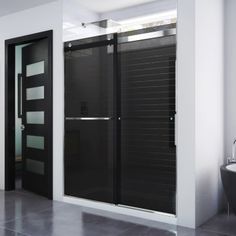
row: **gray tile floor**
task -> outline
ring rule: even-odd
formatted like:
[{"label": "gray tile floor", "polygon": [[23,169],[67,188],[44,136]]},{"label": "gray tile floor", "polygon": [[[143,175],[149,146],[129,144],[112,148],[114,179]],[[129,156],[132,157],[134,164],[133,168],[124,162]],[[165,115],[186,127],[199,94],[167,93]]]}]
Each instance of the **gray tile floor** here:
[{"label": "gray tile floor", "polygon": [[206,236],[236,236],[236,216],[227,217],[223,214],[215,217],[197,230],[193,230],[150,221],[143,220],[120,215],[115,215],[106,212],[94,210],[90,208],[85,208],[69,204],[51,201],[39,196],[26,192],[22,191],[6,192],[0,191],[0,236],[26,235],[39,236],[125,236]]}]

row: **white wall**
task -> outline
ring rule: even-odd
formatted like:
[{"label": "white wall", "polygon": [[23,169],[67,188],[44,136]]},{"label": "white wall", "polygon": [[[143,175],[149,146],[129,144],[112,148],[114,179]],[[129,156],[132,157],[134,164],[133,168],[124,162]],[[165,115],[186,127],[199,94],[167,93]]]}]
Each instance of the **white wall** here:
[{"label": "white wall", "polygon": [[92,37],[100,34],[101,33],[99,28],[95,26],[91,26],[91,25],[87,27],[86,28],[82,27],[82,23],[88,23],[97,21],[101,20],[99,14],[88,9],[87,9],[79,4],[78,1],[74,0],[66,1],[68,0],[63,0],[63,40],[64,42],[88,37]]},{"label": "white wall", "polygon": [[63,0],[63,21],[65,22],[69,21],[67,22],[78,24],[84,22],[86,22],[95,21],[99,19],[99,14],[80,5],[78,1],[77,0],[73,0],[67,1],[68,0]]},{"label": "white wall", "polygon": [[195,227],[195,148],[195,75],[195,0],[178,0],[178,10],[177,33],[177,193],[177,210],[178,224],[188,227]]},{"label": "white wall", "polygon": [[196,226],[200,225],[218,212],[218,208],[220,201],[220,166],[223,162],[224,150],[224,126],[223,122],[224,108],[223,104],[224,72],[224,42],[223,37],[224,17],[224,4],[223,0],[196,0],[196,17],[195,25],[196,29],[195,42],[195,63],[196,79],[195,83],[196,89],[196,131],[195,135],[196,139],[196,165],[195,169],[196,173]]},{"label": "white wall", "polygon": [[179,0],[178,3],[178,72],[178,103],[177,107],[178,117],[178,145],[177,158],[178,166],[177,170],[178,176],[178,223],[188,227],[194,227],[198,226],[216,214],[221,200],[221,188],[219,172],[219,168],[223,160],[223,86],[223,49],[223,0]]},{"label": "white wall", "polygon": [[11,1],[0,0],[1,7],[0,10],[0,16],[8,15],[13,13],[21,11],[27,9],[31,8],[44,4],[55,1],[56,0],[20,0],[22,1],[16,0],[9,0]]},{"label": "white wall", "polygon": [[64,90],[63,67],[63,55],[62,32],[62,4],[60,0],[54,2],[2,17],[0,19],[0,27],[1,31],[0,38],[0,112],[0,184],[0,188],[4,190],[4,154],[5,150],[4,146],[5,140],[4,108],[5,96],[4,80],[5,70],[4,44],[6,39],[18,37],[52,29],[54,34],[53,47],[53,77],[54,81],[53,86],[53,157],[54,164],[53,169],[53,181],[54,187],[53,191],[54,199],[62,199],[63,189],[63,131],[64,121],[63,123],[64,115]]},{"label": "white wall", "polygon": [[236,29],[235,25],[236,19],[236,0],[225,0],[225,33],[224,31],[225,39],[225,104],[225,154],[224,158],[231,156],[231,149],[233,141],[236,137]]}]

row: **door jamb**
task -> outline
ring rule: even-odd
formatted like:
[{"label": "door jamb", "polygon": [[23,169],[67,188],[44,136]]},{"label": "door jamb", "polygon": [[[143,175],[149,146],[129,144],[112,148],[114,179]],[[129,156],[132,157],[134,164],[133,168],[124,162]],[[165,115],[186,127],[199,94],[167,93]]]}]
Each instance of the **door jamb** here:
[{"label": "door jamb", "polygon": [[51,132],[51,137],[48,139],[52,141],[49,145],[51,148],[50,152],[52,154],[48,164],[49,168],[48,173],[48,198],[52,200],[53,194],[53,138],[52,133],[53,135],[53,69],[53,30],[47,31],[11,39],[5,41],[5,190],[10,191],[15,189],[15,114],[15,75],[15,46],[33,42],[37,41],[41,39],[48,38],[49,54],[49,75],[51,78],[51,125],[52,123]]}]

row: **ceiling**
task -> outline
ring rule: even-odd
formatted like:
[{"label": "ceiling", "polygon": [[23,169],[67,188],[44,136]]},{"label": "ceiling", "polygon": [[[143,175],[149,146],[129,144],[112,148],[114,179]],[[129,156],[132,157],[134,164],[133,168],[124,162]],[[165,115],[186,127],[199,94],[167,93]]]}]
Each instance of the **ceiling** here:
[{"label": "ceiling", "polygon": [[130,7],[137,5],[155,1],[157,0],[76,0],[78,3],[88,9],[98,13],[104,13],[109,11],[118,10],[123,8]]},{"label": "ceiling", "polygon": [[56,0],[0,0],[0,16],[2,16],[16,12],[21,11],[25,9],[31,8],[37,6],[47,3],[55,1]]},{"label": "ceiling", "polygon": [[[103,13],[124,8],[151,2],[158,1],[156,0],[73,0],[75,1],[89,10],[99,13]],[[57,0],[0,0],[0,17],[9,14],[27,9],[51,2],[55,1]],[[64,0],[64,2],[68,4],[71,0]]]}]

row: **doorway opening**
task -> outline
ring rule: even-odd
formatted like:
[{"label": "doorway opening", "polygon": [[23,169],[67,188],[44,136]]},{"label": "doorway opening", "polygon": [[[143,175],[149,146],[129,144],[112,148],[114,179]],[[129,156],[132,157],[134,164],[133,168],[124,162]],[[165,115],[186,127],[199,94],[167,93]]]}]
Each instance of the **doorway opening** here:
[{"label": "doorway opening", "polygon": [[5,190],[23,189],[46,197],[52,199],[52,118],[52,40],[53,34],[51,30],[44,32],[8,40],[5,43],[5,115]]}]

